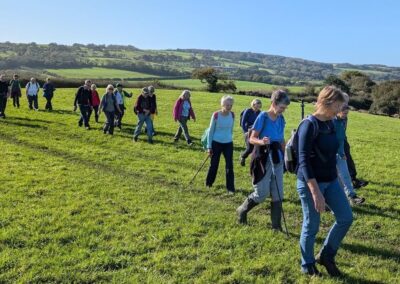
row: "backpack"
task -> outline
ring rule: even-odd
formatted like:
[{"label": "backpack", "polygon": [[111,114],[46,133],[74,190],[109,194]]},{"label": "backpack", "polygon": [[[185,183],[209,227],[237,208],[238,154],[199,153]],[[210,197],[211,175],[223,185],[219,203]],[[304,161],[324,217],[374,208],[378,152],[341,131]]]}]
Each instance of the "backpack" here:
[{"label": "backpack", "polygon": [[[201,144],[204,150],[207,150],[208,139],[210,130],[210,127],[208,127],[203,133],[201,139]],[[214,121],[217,121],[219,112],[214,112],[213,115]],[[231,113],[233,120],[235,117],[234,113],[232,111]]]},{"label": "backpack", "polygon": [[[284,161],[285,166],[286,170],[290,173],[297,174],[298,166],[298,131],[297,131],[306,120],[310,121],[314,127],[313,140],[316,139],[320,132],[318,122],[314,115],[310,115],[303,119],[300,123],[297,129],[293,129],[290,138],[285,146]],[[327,161],[326,157],[323,154],[318,147],[314,147],[314,151],[323,162]]]}]

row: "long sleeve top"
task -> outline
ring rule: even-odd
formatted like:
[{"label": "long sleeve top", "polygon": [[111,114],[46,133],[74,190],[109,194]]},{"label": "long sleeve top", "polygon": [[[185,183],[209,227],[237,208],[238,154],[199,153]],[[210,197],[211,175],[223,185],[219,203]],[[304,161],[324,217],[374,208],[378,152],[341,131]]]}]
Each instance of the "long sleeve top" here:
[{"label": "long sleeve top", "polygon": [[343,158],[345,156],[344,145],[346,139],[346,120],[338,118],[334,119],[335,128],[336,132],[336,136],[339,144],[338,151],[338,155]]},{"label": "long sleeve top", "polygon": [[92,105],[92,98],[91,91],[90,89],[86,89],[82,86],[80,87],[79,87],[76,93],[74,103],[74,107],[76,104],[83,105]]},{"label": "long sleeve top", "polygon": [[248,108],[243,114],[241,125],[244,133],[248,132],[248,130],[252,128],[255,121],[260,113],[260,111],[255,112],[252,108]]},{"label": "long sleeve top", "polygon": [[[339,145],[334,128],[334,123],[331,121],[323,121],[317,120],[319,130],[316,138],[314,135],[314,126],[312,122],[306,119],[300,126],[298,130],[298,167],[297,178],[306,182],[314,178],[319,182],[330,182],[337,178],[336,159],[336,155]],[[317,146],[321,154],[322,152],[324,158],[320,157],[315,150]]]}]

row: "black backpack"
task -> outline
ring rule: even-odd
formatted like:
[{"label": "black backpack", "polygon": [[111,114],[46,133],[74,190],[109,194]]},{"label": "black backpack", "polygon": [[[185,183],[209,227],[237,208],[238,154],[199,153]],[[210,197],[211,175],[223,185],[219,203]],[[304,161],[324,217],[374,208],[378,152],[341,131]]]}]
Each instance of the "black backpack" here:
[{"label": "black backpack", "polygon": [[[284,157],[284,162],[286,170],[290,173],[297,174],[298,166],[298,131],[297,131],[306,120],[310,121],[314,127],[313,139],[317,138],[320,132],[318,122],[314,115],[310,115],[303,119],[300,123],[297,129],[292,130],[291,136],[287,143],[286,142]],[[323,162],[327,162],[327,159],[319,149],[318,147],[314,147],[314,151]]]}]

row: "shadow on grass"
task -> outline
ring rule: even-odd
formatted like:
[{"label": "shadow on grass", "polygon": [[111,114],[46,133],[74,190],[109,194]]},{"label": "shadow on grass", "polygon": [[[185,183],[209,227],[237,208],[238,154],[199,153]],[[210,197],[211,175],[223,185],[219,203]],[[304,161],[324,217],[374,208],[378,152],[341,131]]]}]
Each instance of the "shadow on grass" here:
[{"label": "shadow on grass", "polygon": [[65,115],[80,116],[80,113],[77,109],[77,111],[61,109],[59,110],[53,110],[48,113],[51,113]]},{"label": "shadow on grass", "polygon": [[392,215],[388,214],[384,212],[383,213],[383,209],[373,204],[363,204],[362,206],[354,207],[351,209],[355,212],[361,214],[369,215],[374,216],[378,216],[391,219],[400,220],[400,210],[393,208],[387,209],[394,214]]},{"label": "shadow on grass", "polygon": [[39,129],[46,130],[49,129],[45,126],[37,124],[33,124],[18,122],[17,121],[5,120],[6,121],[1,121],[5,124],[18,127],[25,127]]},{"label": "shadow on grass", "polygon": [[368,284],[384,284],[385,282],[371,280],[367,280],[362,278],[351,276],[347,274],[343,273],[342,277],[341,277],[337,279],[343,280],[344,283],[351,283]]},{"label": "shadow on grass", "polygon": [[33,122],[37,122],[49,124],[63,125],[67,125],[59,122],[49,120],[45,120],[32,118],[33,119],[26,117],[12,117],[8,120],[11,121],[16,121]]},{"label": "shadow on grass", "polygon": [[393,259],[396,263],[400,263],[400,253],[396,251],[392,250],[388,250],[374,247],[370,247],[359,244],[350,244],[342,243],[341,246],[344,249],[356,254],[379,257],[383,259],[389,259],[387,258]]},{"label": "shadow on grass", "polygon": [[381,193],[386,188],[391,187],[389,188],[393,188],[399,191],[400,191],[400,186],[395,184],[391,182],[386,182],[382,183],[371,181],[369,183],[378,187],[379,189],[365,188],[366,191],[370,191],[373,190],[377,192],[377,193]]}]

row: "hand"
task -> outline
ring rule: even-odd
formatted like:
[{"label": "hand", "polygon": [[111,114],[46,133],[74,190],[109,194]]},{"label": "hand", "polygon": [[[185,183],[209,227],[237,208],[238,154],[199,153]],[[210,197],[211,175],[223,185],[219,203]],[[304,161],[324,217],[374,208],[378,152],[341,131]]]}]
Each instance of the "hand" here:
[{"label": "hand", "polygon": [[207,149],[207,152],[210,157],[214,154],[213,153],[212,149]]},{"label": "hand", "polygon": [[267,145],[270,144],[270,140],[269,137],[263,137],[262,139],[262,143],[263,145]]},{"label": "hand", "polygon": [[323,195],[322,195],[320,191],[316,192],[318,193],[312,194],[312,196],[314,203],[315,208],[317,212],[322,213],[325,211],[325,199]]}]

